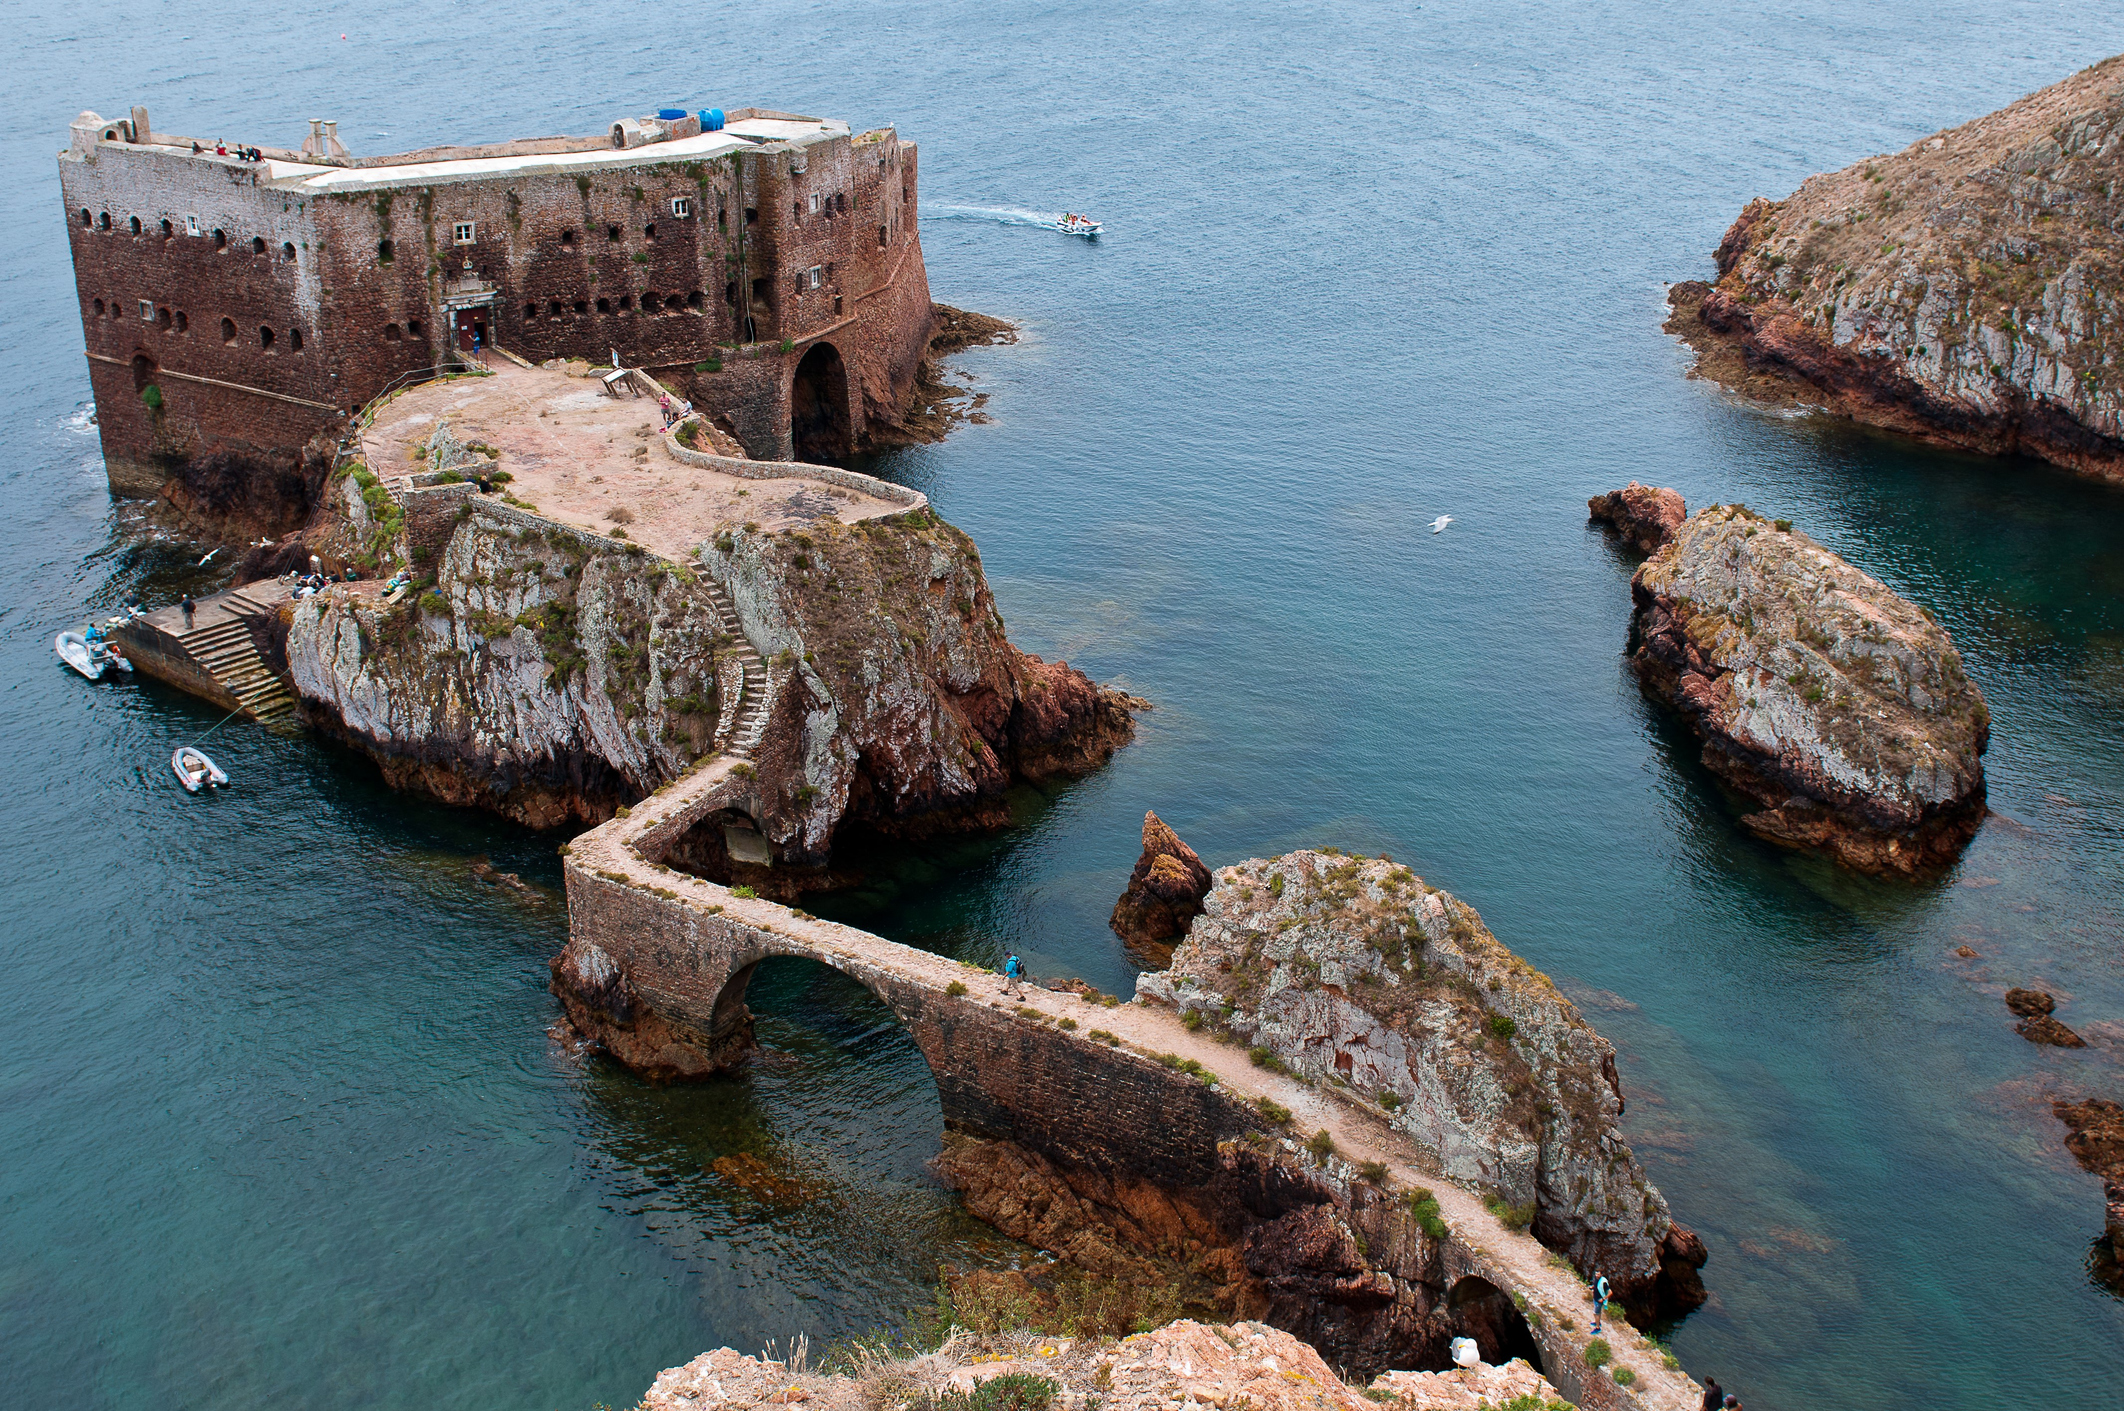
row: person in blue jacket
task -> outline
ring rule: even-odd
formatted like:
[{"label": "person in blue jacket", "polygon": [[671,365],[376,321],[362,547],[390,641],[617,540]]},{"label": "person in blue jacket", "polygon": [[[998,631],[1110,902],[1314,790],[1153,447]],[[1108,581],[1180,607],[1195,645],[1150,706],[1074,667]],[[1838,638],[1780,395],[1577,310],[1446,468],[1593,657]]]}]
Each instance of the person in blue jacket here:
[{"label": "person in blue jacket", "polygon": [[1004,981],[1004,993],[1022,999],[1023,993],[1021,982],[1022,964],[1014,952],[1006,955],[1003,971]]}]

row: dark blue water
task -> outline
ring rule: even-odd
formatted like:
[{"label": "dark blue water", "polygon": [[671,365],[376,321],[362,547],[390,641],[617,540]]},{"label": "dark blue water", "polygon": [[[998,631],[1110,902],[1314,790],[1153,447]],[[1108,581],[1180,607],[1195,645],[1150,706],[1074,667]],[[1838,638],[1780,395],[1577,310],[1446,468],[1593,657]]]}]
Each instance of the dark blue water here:
[{"label": "dark blue water", "polygon": [[[146,103],[166,128],[283,143],[330,115],[358,152],[574,130],[673,101],[760,104],[896,124],[922,144],[926,249],[939,298],[1026,322],[1023,343],[964,357],[998,421],[889,464],[976,537],[1016,639],[1156,699],[1139,739],[1097,778],[1027,806],[1013,834],[906,864],[835,907],[894,936],[1124,986],[1133,968],[1103,923],[1154,806],[1216,864],[1315,842],[1390,853],[1474,903],[1506,942],[1574,987],[1622,1051],[1635,1139],[1679,1215],[1706,1235],[1713,1302],[1674,1334],[1676,1351],[1762,1408],[2087,1404],[2124,1374],[2124,1307],[2084,1275],[2100,1189],[2062,1155],[2046,1094],[2123,1089],[2124,496],[2030,465],[1976,460],[1736,408],[1681,377],[1686,355],[1658,332],[1664,280],[1695,276],[1744,200],[1985,111],[2124,46],[2124,19],[2100,3],[1654,5],[678,6],[67,10],[14,2],[0,169],[13,244],[0,276],[13,354],[0,411],[0,655],[10,806],[0,820],[11,1019],[0,1048],[0,1405],[476,1408],[629,1404],[657,1369],[711,1346],[890,1324],[926,1295],[937,1261],[982,1257],[985,1238],[923,1174],[939,1118],[915,1050],[860,990],[799,965],[754,985],[771,1057],[742,1080],[658,1091],[553,1046],[544,964],[563,938],[551,839],[388,794],[366,765],[309,742],[229,727],[214,738],[240,789],[194,801],[161,783],[169,749],[214,715],[154,686],[89,687],[52,667],[49,634],[134,583],[186,586],[188,559],[113,512],[101,487],[52,157],[75,110]],[[1631,565],[1584,525],[1584,497],[1633,477],[1791,517],[1947,622],[1993,707],[1992,822],[1954,878],[1918,888],[1860,880],[1756,845],[1621,667]],[[2010,1031],[1999,992],[2041,983],[2097,1042],[2078,1054],[2032,1048]],[[1009,211],[1071,209],[1109,222],[1096,247],[1013,224]],[[547,890],[526,899],[469,880],[479,853]],[[737,1181],[708,1168],[747,1152],[792,1184]]]}]

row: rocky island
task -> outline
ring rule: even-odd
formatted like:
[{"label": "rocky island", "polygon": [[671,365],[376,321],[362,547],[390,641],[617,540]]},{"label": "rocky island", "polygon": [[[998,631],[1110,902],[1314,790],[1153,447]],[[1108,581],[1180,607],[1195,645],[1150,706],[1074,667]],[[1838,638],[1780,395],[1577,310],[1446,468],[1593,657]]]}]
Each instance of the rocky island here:
[{"label": "rocky island", "polygon": [[1859,871],[1910,876],[1936,869],[1957,857],[1986,815],[1982,754],[1989,740],[1989,710],[1948,635],[1930,615],[1782,520],[1769,520],[1739,505],[1713,506],[1672,525],[1683,506],[1678,494],[1635,485],[1588,501],[1593,517],[1615,523],[1632,542],[1655,549],[1635,573],[1631,663],[1646,694],[1679,712],[1703,740],[1702,761],[1723,783],[1759,806],[1740,820],[1750,831],[1776,844],[1818,850]]},{"label": "rocky island", "polygon": [[1717,250],[1717,279],[1674,285],[1668,327],[1699,352],[1698,373],[1761,401],[1818,404],[1844,416],[1944,444],[1993,453],[2027,453],[2105,480],[2124,480],[2124,233],[2124,56],[2108,59],[1983,118],[1927,136],[1902,150],[1809,179],[1783,201],[1753,200],[1733,223]]}]

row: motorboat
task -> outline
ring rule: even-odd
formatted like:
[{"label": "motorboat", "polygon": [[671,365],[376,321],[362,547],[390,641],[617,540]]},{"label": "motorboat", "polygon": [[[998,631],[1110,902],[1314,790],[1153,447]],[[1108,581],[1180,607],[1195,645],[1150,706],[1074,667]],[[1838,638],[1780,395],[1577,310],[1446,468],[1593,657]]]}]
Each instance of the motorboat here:
[{"label": "motorboat", "polygon": [[1068,213],[1054,223],[1052,228],[1062,233],[1090,238],[1095,237],[1102,231],[1102,223],[1075,213]]},{"label": "motorboat", "polygon": [[114,667],[125,672],[133,671],[134,667],[121,651],[98,634],[93,638],[77,632],[61,632],[54,637],[54,649],[63,662],[90,680],[100,680],[106,669]]},{"label": "motorboat", "polygon": [[196,794],[209,785],[220,787],[229,784],[228,776],[205,754],[189,746],[177,748],[172,757],[172,768],[180,783],[188,792]]}]

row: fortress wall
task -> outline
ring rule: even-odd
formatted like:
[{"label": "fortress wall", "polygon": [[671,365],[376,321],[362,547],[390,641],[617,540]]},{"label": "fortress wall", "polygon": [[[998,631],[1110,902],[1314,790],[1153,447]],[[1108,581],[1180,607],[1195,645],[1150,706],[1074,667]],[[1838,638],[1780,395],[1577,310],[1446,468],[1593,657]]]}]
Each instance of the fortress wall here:
[{"label": "fortress wall", "polygon": [[[123,493],[155,493],[176,464],[220,449],[291,464],[301,445],[335,419],[328,408],[344,405],[325,333],[318,250],[307,214],[281,193],[259,185],[260,168],[102,143],[89,158],[70,153],[60,161],[61,184],[102,441],[114,488]],[[156,384],[164,402],[159,412],[142,400],[142,387]],[[201,235],[186,235],[187,217],[196,217]],[[159,375],[165,370],[230,386]],[[261,327],[273,330],[272,347],[261,346]],[[140,316],[142,299],[154,306],[154,319]]]}]

